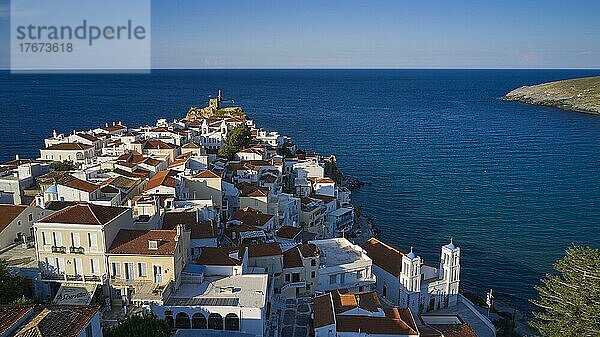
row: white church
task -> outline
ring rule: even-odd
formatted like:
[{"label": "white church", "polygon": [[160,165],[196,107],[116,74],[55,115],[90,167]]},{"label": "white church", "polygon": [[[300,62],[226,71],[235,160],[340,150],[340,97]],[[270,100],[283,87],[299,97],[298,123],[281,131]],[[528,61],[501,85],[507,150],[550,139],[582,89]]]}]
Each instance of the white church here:
[{"label": "white church", "polygon": [[441,257],[439,267],[430,264],[414,253],[412,247],[410,252],[403,252],[375,238],[371,238],[362,247],[373,261],[372,273],[376,275],[376,285],[377,291],[381,296],[392,304],[401,307],[409,307],[413,313],[418,314],[452,306],[457,304],[460,279],[460,248],[454,245],[452,241],[448,244],[441,247]]}]

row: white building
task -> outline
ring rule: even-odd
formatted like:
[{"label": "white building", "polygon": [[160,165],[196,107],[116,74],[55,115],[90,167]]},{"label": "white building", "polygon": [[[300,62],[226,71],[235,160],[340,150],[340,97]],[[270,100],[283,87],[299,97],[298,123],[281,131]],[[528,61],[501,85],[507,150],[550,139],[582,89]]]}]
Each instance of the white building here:
[{"label": "white building", "polygon": [[0,250],[16,243],[22,243],[26,241],[29,241],[33,243],[33,223],[38,220],[46,213],[46,215],[52,212],[38,207],[19,205],[0,205]]},{"label": "white building", "polygon": [[414,313],[422,313],[452,306],[457,304],[460,277],[460,248],[455,246],[452,241],[448,244],[441,247],[441,260],[438,268],[425,262],[422,258],[414,253],[412,249],[408,254],[374,238],[370,238],[363,246],[368,255],[373,259],[373,272],[377,278],[377,291],[385,298],[395,305],[402,307],[409,307]]},{"label": "white building", "polygon": [[93,146],[79,143],[61,143],[49,146],[40,150],[40,159],[55,161],[71,161],[77,164],[92,164],[96,156],[95,150]]},{"label": "white building", "polygon": [[340,237],[351,230],[353,226],[354,222],[354,212],[353,208],[349,207],[343,207],[335,210],[327,214],[327,233],[328,237]]},{"label": "white building", "polygon": [[187,268],[187,274],[182,275],[182,283],[178,288],[163,305],[152,304],[152,311],[159,317],[167,320],[170,325],[178,329],[186,329],[238,331],[260,337],[264,336],[267,323],[267,305],[269,301],[270,293],[267,274],[221,276],[205,276],[202,268],[198,265],[197,268]]},{"label": "white building", "polygon": [[375,276],[372,272],[372,260],[360,246],[353,244],[345,238],[334,238],[332,239],[317,240],[309,242],[317,245],[320,255],[318,274],[317,291],[324,292],[340,289],[346,289],[359,292],[371,290],[375,285]]}]

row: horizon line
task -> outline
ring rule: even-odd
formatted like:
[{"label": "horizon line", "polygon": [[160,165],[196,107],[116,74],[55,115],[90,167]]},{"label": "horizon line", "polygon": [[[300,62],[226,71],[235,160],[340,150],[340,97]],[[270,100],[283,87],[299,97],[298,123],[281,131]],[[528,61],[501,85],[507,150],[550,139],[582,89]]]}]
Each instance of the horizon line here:
[{"label": "horizon line", "polygon": [[75,69],[77,68],[69,69],[62,68],[60,69],[41,69],[37,70],[33,69],[28,70],[7,68],[1,67],[0,71],[13,71],[18,74],[29,73],[29,74],[42,73],[82,72],[82,73],[98,71],[117,71],[137,73],[155,70],[600,70],[600,67],[595,68],[575,67],[476,67],[472,68],[462,67],[232,67],[214,68],[192,67],[167,67],[137,68],[97,68],[93,69],[87,68]]}]

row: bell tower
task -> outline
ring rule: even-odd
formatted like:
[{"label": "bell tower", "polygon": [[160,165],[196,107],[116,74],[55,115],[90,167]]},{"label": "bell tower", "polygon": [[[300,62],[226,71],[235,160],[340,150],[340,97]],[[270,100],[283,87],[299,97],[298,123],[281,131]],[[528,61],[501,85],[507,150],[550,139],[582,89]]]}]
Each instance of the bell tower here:
[{"label": "bell tower", "polygon": [[460,279],[460,248],[455,245],[451,239],[450,243],[441,247],[441,256],[439,276],[443,280],[444,286],[444,306],[451,306],[457,304]]}]

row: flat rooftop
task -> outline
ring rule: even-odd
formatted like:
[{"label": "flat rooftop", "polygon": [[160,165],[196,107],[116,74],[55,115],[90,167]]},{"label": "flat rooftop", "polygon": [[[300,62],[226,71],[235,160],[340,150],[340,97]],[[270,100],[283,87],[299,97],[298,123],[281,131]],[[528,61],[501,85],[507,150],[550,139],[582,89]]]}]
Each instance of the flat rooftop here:
[{"label": "flat rooftop", "polygon": [[318,249],[319,249],[321,265],[327,267],[332,267],[359,262],[363,262],[367,263],[372,260],[363,251],[361,247],[357,245],[353,245],[351,242],[344,238],[332,238],[334,239],[317,240],[309,242],[317,245]]},{"label": "flat rooftop", "polygon": [[23,248],[21,244],[19,244],[11,248],[3,249],[0,255],[0,259],[6,260],[8,267],[23,268],[30,268],[37,269],[38,267],[35,248]]},{"label": "flat rooftop", "polygon": [[222,277],[206,277],[202,283],[182,283],[178,289],[173,293],[167,301],[165,305],[172,306],[237,306],[244,307],[261,308],[266,305],[268,275],[264,274],[260,275],[241,275]]}]

